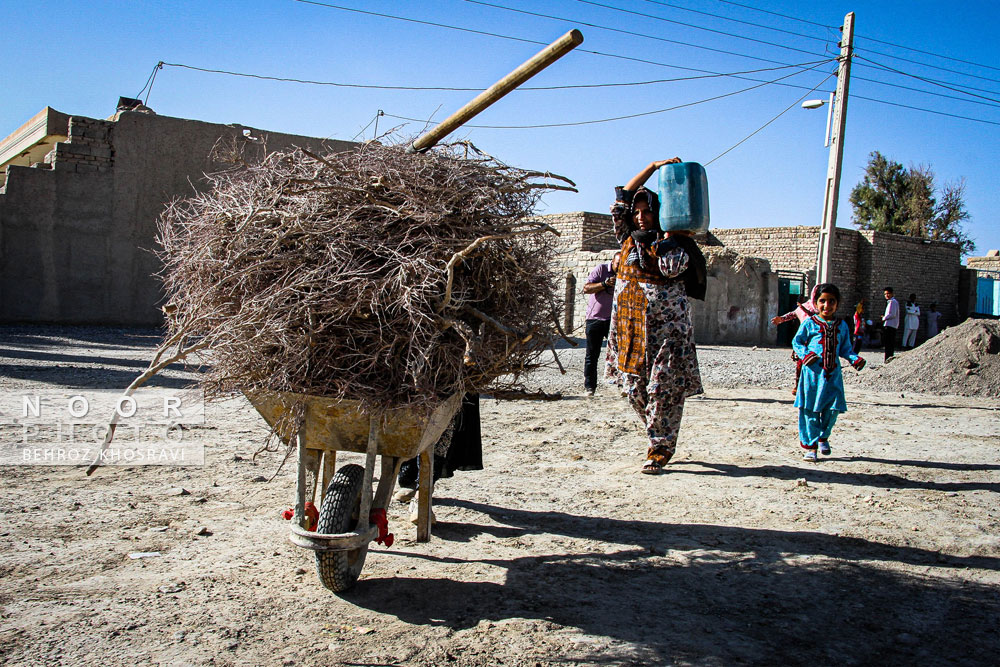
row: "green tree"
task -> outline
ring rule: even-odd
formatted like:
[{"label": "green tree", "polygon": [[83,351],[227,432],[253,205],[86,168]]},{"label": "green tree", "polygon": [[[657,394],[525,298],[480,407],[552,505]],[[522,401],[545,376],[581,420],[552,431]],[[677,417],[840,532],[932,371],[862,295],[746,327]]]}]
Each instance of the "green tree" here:
[{"label": "green tree", "polygon": [[960,245],[964,254],[971,254],[975,249],[975,244],[962,228],[963,223],[971,217],[965,207],[965,180],[945,185],[939,195],[935,194],[935,175],[927,165],[916,165],[906,169],[899,163],[885,157],[877,150],[871,154],[862,181],[852,189],[849,199],[853,207],[853,223],[860,228],[907,235],[922,238],[955,242]]}]

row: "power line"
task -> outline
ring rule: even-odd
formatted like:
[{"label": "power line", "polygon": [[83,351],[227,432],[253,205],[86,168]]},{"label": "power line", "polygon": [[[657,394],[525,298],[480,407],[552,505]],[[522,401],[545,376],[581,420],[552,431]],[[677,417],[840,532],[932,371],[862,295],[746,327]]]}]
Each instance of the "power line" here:
[{"label": "power line", "polygon": [[[744,93],[768,85],[777,83],[788,78],[805,72],[793,72],[772,81],[767,81],[739,90],[695,101],[661,109],[613,117],[582,121],[526,125],[479,125],[467,124],[462,127],[478,129],[537,129],[591,125],[649,116],[663,113],[693,106]],[[426,120],[385,113],[388,117],[415,122],[426,122]],[[821,63],[803,71],[807,72],[825,63]],[[814,91],[818,86],[809,89],[809,93]],[[828,75],[824,81],[830,77]]]},{"label": "power line", "polygon": [[704,164],[707,166],[725,155],[744,143],[758,133],[796,106],[811,93],[815,91],[835,74],[831,73],[811,90],[804,94],[783,110],[748,135],[732,146]]},{"label": "power line", "polygon": [[988,69],[1000,71],[1000,67],[998,67],[961,59],[915,48],[897,44],[890,42],[877,39],[873,37],[859,35],[861,38],[895,47],[941,58]]},{"label": "power line", "polygon": [[[753,38],[700,26],[693,24],[660,17],[650,14],[623,9],[592,0],[575,0],[578,2],[633,15],[710,32],[721,35],[754,42],[788,50],[815,55],[811,52],[765,40]],[[869,49],[868,52],[926,67],[952,73],[993,82],[1000,82],[998,79],[967,74],[958,70],[942,67]],[[829,39],[820,41],[829,43]]]},{"label": "power line", "polygon": [[[292,0],[296,2],[367,15],[465,32],[525,43],[547,46],[545,42],[485,31],[387,14],[355,9],[313,0]],[[694,72],[713,74],[719,74],[710,70],[678,65],[625,55],[578,48],[573,53],[585,53],[602,57],[617,59],[626,61]],[[790,87],[805,88],[794,84],[780,83],[775,85]],[[750,77],[733,76],[736,78],[743,78],[750,81],[761,81]],[[776,63],[781,65],[790,66],[786,63]]]},{"label": "power line", "polygon": [[895,69],[859,55],[855,55],[855,58],[867,61],[880,68],[900,75],[916,79],[934,85],[970,96],[975,97],[995,103],[1000,105],[1000,100],[987,97],[973,93],[951,86],[940,83],[934,80],[925,78]]},{"label": "power line", "polygon": [[[701,26],[694,24],[666,18],[616,7],[592,0],[576,0],[581,3],[604,8],[623,13],[673,24],[744,40],[811,55],[815,56],[819,55],[813,52],[760,39],[754,38]],[[475,2],[478,0],[465,0],[469,2]]]},{"label": "power line", "polygon": [[[481,5],[520,14],[567,22],[592,28],[632,36],[637,36],[661,42],[675,44],[722,54],[776,64],[788,65],[788,63],[737,52],[714,48],[683,41],[675,40],[630,30],[620,29],[563,17],[509,7],[480,0],[461,0],[468,3]],[[818,54],[806,51],[801,51],[815,57],[822,57],[826,54]]]},{"label": "power line", "polygon": [[[297,2],[371,16],[448,29],[525,43],[547,46],[546,42],[446,24],[357,9],[314,0],[292,0]],[[638,63],[702,73],[719,74],[708,70],[677,65],[641,58],[592,50],[576,48],[575,53],[587,53],[593,55]],[[936,111],[909,105],[853,95],[853,97],[879,103],[977,122],[995,125],[1000,125],[1000,123],[962,115]],[[717,0],[725,3],[743,7],[768,14],[772,14],[833,30],[837,28],[812,21],[784,15],[728,0]],[[782,82],[766,82],[774,85],[804,89],[804,86]],[[733,75],[733,77],[752,81],[760,81],[749,77]]]},{"label": "power line", "polygon": [[734,18],[681,6],[659,0],[642,0],[651,4],[659,5],[716,18],[727,21],[748,25],[757,28],[770,30],[802,38],[815,40],[828,43],[831,39],[822,37],[817,37],[775,27]]},{"label": "power line", "polygon": [[741,7],[764,13],[821,27],[836,30],[840,28],[827,25],[813,21],[779,13],[774,11],[766,10],[755,7],[730,0],[717,0],[723,3]]},{"label": "power line", "polygon": [[863,49],[870,53],[894,59],[929,68],[951,73],[957,74],[971,78],[994,82],[1000,82],[1000,79],[980,76],[945,67],[938,66],[923,62],[874,50],[875,49]]},{"label": "power line", "polygon": [[850,99],[859,99],[882,104],[924,112],[932,114],[961,119],[986,124],[1000,126],[1000,122],[983,119],[945,112],[938,111],[910,105],[857,95],[852,93]]},{"label": "power line", "polygon": [[[1000,71],[1000,67],[962,59],[934,52],[894,43],[859,33],[856,37],[898,48],[953,61],[993,70]],[[829,29],[835,29],[834,27],[802,18],[762,9],[730,0],[717,0],[723,3],[741,7],[759,12],[773,15],[792,20]],[[644,0],[652,3],[655,0]],[[930,67],[936,66],[926,65]]]},{"label": "power line", "polygon": [[[201,72],[272,81],[314,85],[363,89],[418,91],[446,91],[481,92],[485,88],[432,86],[408,86],[348,83],[273,76],[201,67],[185,64],[160,61],[156,67],[176,67]],[[798,68],[825,63],[830,60],[823,60],[806,63],[726,73],[712,73],[690,76],[641,81],[582,84],[571,84],[547,86],[520,86],[517,91],[540,91],[621,87],[632,87],[724,77],[737,77],[741,75],[759,73],[791,68]]]},{"label": "power line", "polygon": [[[992,90],[969,85],[965,85],[962,87],[966,90],[970,90],[992,94],[996,95],[1000,95],[1000,91]],[[883,65],[869,65],[861,62],[861,66],[869,67],[886,71],[894,71],[890,67]],[[923,78],[928,82],[947,86],[950,82],[939,79],[934,79],[927,77]]]},{"label": "power line", "polygon": [[385,18],[435,27],[440,27],[475,34],[500,38],[525,43],[548,46],[546,42],[517,37],[446,24],[375,12],[363,10],[312,0],[291,0],[296,2],[329,8],[376,17]]}]

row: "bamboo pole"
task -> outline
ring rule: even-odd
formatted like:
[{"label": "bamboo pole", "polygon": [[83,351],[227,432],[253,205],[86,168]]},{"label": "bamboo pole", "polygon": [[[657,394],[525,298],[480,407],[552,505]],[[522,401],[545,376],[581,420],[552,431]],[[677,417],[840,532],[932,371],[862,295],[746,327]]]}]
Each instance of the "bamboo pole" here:
[{"label": "bamboo pole", "polygon": [[540,51],[534,56],[429,131],[417,138],[411,145],[409,151],[422,152],[428,150],[444,137],[474,117],[526,81],[544,69],[583,42],[583,35],[579,30],[573,29]]}]

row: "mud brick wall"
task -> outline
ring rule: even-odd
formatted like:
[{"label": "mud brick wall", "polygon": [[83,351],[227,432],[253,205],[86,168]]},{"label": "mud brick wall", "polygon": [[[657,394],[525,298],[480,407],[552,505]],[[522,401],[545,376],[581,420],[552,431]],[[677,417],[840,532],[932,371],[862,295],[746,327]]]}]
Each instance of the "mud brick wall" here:
[{"label": "mud brick wall", "polygon": [[[68,120],[67,139],[56,144],[41,163],[8,167],[6,184],[0,190],[0,322],[124,325],[160,325],[164,319],[158,307],[164,296],[157,273],[163,268],[155,254],[156,222],[166,202],[207,187],[202,174],[221,168],[212,156],[213,147],[221,140],[244,146],[250,160],[268,150],[279,150],[295,145],[316,151],[349,149],[352,143],[262,131],[236,124],[222,125],[136,112],[121,112],[111,121],[72,115]],[[263,141],[258,142],[244,136],[244,128]]]}]

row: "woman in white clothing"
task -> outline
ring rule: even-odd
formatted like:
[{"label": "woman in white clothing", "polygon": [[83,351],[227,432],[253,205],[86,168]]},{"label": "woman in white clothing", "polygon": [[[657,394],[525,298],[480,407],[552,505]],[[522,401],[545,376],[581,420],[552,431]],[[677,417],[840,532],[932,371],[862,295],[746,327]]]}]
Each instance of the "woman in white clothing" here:
[{"label": "woman in white clothing", "polygon": [[915,339],[920,319],[920,308],[916,304],[916,294],[910,294],[905,307],[904,329],[903,334],[902,347],[904,350],[911,349],[915,346]]}]

